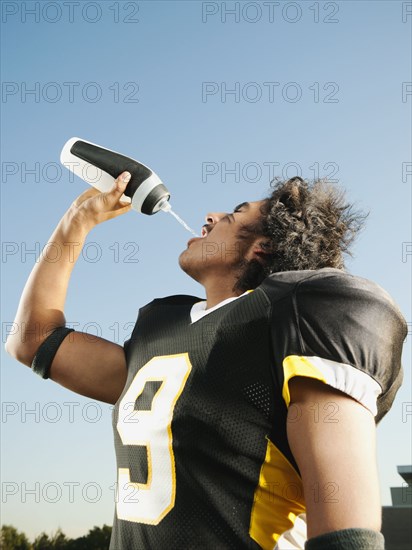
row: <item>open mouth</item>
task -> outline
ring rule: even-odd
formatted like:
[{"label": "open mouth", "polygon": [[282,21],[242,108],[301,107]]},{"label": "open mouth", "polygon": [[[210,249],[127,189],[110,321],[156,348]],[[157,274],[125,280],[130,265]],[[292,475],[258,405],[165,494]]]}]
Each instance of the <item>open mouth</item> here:
[{"label": "open mouth", "polygon": [[211,230],[213,230],[206,225],[201,227],[201,233],[200,237],[198,237],[191,239],[187,242],[189,246],[192,242],[200,240],[207,237]]},{"label": "open mouth", "polygon": [[203,238],[207,237],[212,230],[214,228],[209,225],[203,225],[201,229],[201,238]]}]

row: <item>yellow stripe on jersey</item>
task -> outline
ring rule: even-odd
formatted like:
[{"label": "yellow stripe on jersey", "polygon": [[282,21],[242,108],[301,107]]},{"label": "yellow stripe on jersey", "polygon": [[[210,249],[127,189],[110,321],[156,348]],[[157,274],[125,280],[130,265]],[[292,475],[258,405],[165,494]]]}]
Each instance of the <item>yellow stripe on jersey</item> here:
[{"label": "yellow stripe on jersey", "polygon": [[249,534],[264,550],[272,550],[281,534],[293,527],[296,517],[300,514],[305,512],[302,481],[299,475],[287,459],[267,437],[267,447],[265,459],[261,468],[258,485],[255,491],[250,523]]},{"label": "yellow stripe on jersey", "polygon": [[327,383],[323,373],[312,363],[305,357],[292,355],[285,358],[283,362],[284,380],[282,394],[284,401],[288,407],[290,402],[289,381],[293,376],[303,376],[319,380],[325,383]]}]

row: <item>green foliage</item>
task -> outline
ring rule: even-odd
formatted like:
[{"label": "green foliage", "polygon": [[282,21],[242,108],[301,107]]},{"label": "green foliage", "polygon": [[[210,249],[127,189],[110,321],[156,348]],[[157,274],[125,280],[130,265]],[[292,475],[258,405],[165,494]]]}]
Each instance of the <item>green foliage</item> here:
[{"label": "green foliage", "polygon": [[66,549],[69,541],[61,530],[62,529],[58,529],[56,533],[50,538],[44,532],[36,538],[32,546],[32,550],[61,550]]},{"label": "green foliage", "polygon": [[3,525],[1,529],[1,533],[0,546],[1,550],[31,550],[31,546],[27,538],[24,533],[17,532],[17,529],[12,526],[8,525]]},{"label": "green foliage", "polygon": [[1,529],[1,538],[0,549],[3,550],[106,550],[109,548],[111,533],[111,527],[104,525],[101,528],[96,526],[89,530],[87,535],[74,539],[68,539],[60,528],[53,534],[49,535],[44,532],[37,536],[33,543],[29,542],[25,534],[17,531],[17,529],[9,525],[3,525]]},{"label": "green foliage", "polygon": [[92,530],[90,530],[86,536],[70,541],[68,546],[64,549],[73,550],[106,550],[109,548],[111,532],[111,527],[105,525],[101,528],[95,526]]}]

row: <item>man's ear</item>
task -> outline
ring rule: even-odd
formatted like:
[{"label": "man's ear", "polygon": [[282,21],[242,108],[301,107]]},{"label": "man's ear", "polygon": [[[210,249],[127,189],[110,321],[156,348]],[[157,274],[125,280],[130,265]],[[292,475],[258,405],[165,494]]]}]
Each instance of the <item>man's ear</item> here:
[{"label": "man's ear", "polygon": [[251,248],[253,256],[253,259],[257,259],[261,262],[270,260],[273,256],[274,253],[273,246],[270,240],[261,237],[258,239],[256,239]]}]

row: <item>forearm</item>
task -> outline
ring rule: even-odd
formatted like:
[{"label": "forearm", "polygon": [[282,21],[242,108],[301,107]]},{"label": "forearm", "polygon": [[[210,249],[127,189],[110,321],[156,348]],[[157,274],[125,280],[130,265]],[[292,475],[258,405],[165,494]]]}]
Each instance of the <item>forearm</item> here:
[{"label": "forearm", "polygon": [[33,268],[24,288],[13,325],[6,344],[6,350],[20,361],[26,364],[30,363],[38,347],[52,329],[65,324],[64,307],[71,273],[81,251],[90,228],[77,214],[76,209],[72,206],[65,214],[60,221]]}]

